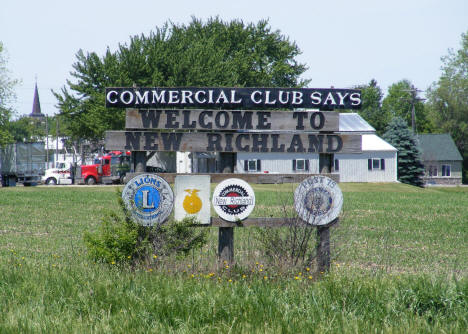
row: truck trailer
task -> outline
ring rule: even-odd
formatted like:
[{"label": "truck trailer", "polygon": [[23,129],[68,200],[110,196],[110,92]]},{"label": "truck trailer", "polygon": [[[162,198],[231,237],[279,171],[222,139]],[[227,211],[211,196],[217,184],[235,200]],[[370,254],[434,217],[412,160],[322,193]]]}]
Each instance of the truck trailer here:
[{"label": "truck trailer", "polygon": [[10,144],[0,148],[0,158],[2,186],[14,186],[18,183],[21,183],[25,186],[37,185],[37,183],[41,181],[41,177],[45,172],[45,159],[46,155],[44,142],[30,142],[26,143],[18,143]]}]

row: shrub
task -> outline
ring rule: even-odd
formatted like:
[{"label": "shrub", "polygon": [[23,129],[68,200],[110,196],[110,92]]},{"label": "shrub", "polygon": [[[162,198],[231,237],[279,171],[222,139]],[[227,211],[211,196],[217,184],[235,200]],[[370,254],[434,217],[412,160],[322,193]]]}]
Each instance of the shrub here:
[{"label": "shrub", "polygon": [[110,212],[104,216],[98,229],[95,233],[87,232],[84,235],[84,240],[89,254],[94,260],[109,263],[130,263],[134,264],[148,260],[153,254],[168,255],[176,253],[186,255],[193,249],[202,247],[206,243],[207,233],[204,229],[197,229],[192,226],[197,223],[196,218],[187,218],[181,221],[176,221],[172,220],[166,223],[152,227],[145,227],[138,224],[133,221],[123,202],[120,191],[117,192],[119,206],[122,212],[120,215],[114,212]]}]

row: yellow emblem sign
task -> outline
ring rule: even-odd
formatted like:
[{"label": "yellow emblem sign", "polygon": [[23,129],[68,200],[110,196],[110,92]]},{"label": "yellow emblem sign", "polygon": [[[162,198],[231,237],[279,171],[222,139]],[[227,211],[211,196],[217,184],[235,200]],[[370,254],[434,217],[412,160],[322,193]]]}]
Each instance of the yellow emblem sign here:
[{"label": "yellow emblem sign", "polygon": [[186,212],[190,214],[195,214],[199,212],[201,210],[202,206],[202,201],[198,195],[199,190],[197,189],[185,189],[184,191],[188,193],[185,197],[183,201],[183,207]]}]

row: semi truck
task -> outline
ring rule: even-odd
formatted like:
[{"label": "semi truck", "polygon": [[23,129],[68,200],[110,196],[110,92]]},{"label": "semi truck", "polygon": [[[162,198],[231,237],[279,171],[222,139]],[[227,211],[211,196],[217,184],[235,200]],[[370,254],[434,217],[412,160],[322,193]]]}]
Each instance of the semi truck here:
[{"label": "semi truck", "polygon": [[113,151],[99,158],[95,159],[94,164],[77,166],[75,174],[75,184],[83,184],[92,185],[100,183],[104,184],[123,183],[126,173],[130,171],[130,152]]},{"label": "semi truck", "polygon": [[46,185],[68,185],[73,184],[73,180],[71,171],[73,167],[73,163],[68,161],[59,161],[54,162],[54,167],[46,170],[44,176],[42,176],[42,182]]},{"label": "semi truck", "polygon": [[0,147],[0,165],[2,186],[14,186],[18,183],[21,183],[25,186],[37,185],[37,183],[41,181],[41,177],[45,172],[45,159],[46,155],[44,142],[28,142],[26,143],[19,143],[9,144],[3,147]]}]

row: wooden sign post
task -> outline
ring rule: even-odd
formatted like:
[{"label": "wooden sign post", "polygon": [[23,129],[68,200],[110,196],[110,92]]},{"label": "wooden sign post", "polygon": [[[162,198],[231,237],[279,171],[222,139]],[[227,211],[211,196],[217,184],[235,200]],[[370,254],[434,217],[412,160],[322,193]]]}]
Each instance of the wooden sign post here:
[{"label": "wooden sign post", "polygon": [[[106,107],[126,107],[126,131],[106,131],[104,147],[108,150],[132,150],[135,172],[145,172],[146,151],[216,152],[301,153],[319,153],[319,173],[331,173],[331,162],[335,153],[362,153],[361,135],[339,134],[339,114],[331,111],[338,109],[361,109],[361,94],[359,90],[351,89],[277,88],[205,88],[188,87],[178,88],[143,88],[133,87],[131,88],[106,88]],[[211,218],[211,223],[202,226],[219,226],[218,256],[221,261],[234,262],[234,226],[254,226],[275,227],[292,225],[295,221],[287,218],[249,218],[240,215],[236,221],[230,221],[220,213],[221,218]],[[328,270],[330,266],[330,234],[328,225],[318,224],[317,229],[317,251],[319,272]],[[316,111],[271,111],[267,108],[283,109],[304,108],[314,108]],[[213,205],[221,207],[225,198],[215,192]],[[248,200],[251,196],[236,194],[244,200]],[[213,108],[195,110],[186,108]]]}]

